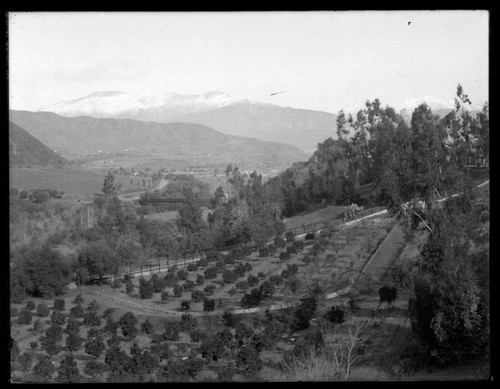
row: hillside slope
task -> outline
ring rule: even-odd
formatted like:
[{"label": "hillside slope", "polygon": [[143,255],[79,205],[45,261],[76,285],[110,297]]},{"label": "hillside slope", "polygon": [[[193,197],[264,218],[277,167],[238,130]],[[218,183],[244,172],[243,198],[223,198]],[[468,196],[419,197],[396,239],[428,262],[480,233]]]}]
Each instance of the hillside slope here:
[{"label": "hillside slope", "polygon": [[60,168],[68,166],[68,162],[62,157],[56,153],[40,141],[28,133],[27,131],[10,121],[9,122],[9,163],[10,167],[22,167],[26,166],[39,167],[47,167]]},{"label": "hillside slope", "polygon": [[303,160],[307,158],[298,148],[282,143],[266,142],[256,139],[225,135],[206,126],[189,123],[166,123],[146,122],[129,119],[117,119],[82,117],[67,118],[48,112],[31,112],[10,110],[10,120],[24,128],[47,145],[68,156],[83,156],[101,153],[132,153],[166,159],[180,157],[209,157],[218,161],[236,162],[240,160],[254,161],[289,162]]}]

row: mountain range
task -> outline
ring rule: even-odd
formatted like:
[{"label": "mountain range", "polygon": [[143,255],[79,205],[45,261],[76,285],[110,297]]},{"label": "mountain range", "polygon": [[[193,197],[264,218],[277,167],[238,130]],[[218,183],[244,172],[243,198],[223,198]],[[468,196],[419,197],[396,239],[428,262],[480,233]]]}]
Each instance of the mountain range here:
[{"label": "mountain range", "polygon": [[[38,110],[51,112],[67,117],[88,116],[98,118],[132,119],[149,122],[168,123],[172,122],[200,124],[210,127],[224,134],[256,138],[267,141],[288,143],[308,152],[315,150],[317,144],[330,137],[336,138],[336,115],[328,112],[285,107],[256,101],[249,98],[235,98],[223,92],[213,91],[200,95],[184,95],[176,93],[145,93],[133,95],[119,90],[110,92],[96,92],[74,100],[64,101]],[[421,103],[427,103],[435,113],[442,117],[455,108],[453,99],[445,101],[434,96],[426,96],[411,99],[392,105],[408,122],[413,111]],[[354,114],[360,109],[364,109],[364,102],[346,107],[345,112]],[[473,112],[480,111],[480,107],[472,105],[468,109]]]},{"label": "mountain range", "polygon": [[195,159],[202,162],[230,163],[249,162],[279,162],[290,163],[300,160],[306,160],[308,156],[295,147],[284,143],[268,142],[253,138],[247,138],[224,134],[204,125],[189,123],[162,123],[141,121],[130,119],[93,118],[87,116],[65,117],[49,112],[34,112],[10,110],[9,119],[18,126],[24,129],[47,146],[68,157],[77,158],[101,153],[123,155],[134,157],[152,157],[160,159]]},{"label": "mountain range", "polygon": [[228,135],[257,138],[266,141],[283,142],[296,146],[302,150],[315,149],[318,144],[331,136],[335,137],[336,115],[326,112],[293,108],[258,102],[248,98],[238,99],[221,92],[215,91],[199,95],[183,95],[175,93],[148,93],[133,95],[123,92],[97,92],[75,100],[65,101],[38,110],[45,111],[68,117],[88,116],[98,118],[132,119],[151,122],[166,123],[174,122],[199,124],[207,126]]}]

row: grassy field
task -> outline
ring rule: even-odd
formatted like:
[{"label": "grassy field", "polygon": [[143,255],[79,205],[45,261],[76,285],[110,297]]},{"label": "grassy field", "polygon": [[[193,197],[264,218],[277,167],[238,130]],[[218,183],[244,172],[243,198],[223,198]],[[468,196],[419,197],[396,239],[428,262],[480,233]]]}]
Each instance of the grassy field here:
[{"label": "grassy field", "polygon": [[347,206],[335,206],[331,205],[318,209],[305,211],[297,215],[290,218],[286,219],[285,224],[285,229],[290,229],[314,223],[323,221],[330,220],[343,213],[347,210]]},{"label": "grassy field", "polygon": [[[92,170],[74,169],[49,170],[32,168],[11,168],[9,171],[9,187],[14,187],[20,190],[25,189],[54,189],[62,191],[66,194],[85,195],[92,195],[95,193],[101,193],[104,178],[106,173]],[[137,189],[141,190],[143,186],[130,185],[130,177],[119,176],[115,176],[115,183],[121,182],[123,190]]]}]

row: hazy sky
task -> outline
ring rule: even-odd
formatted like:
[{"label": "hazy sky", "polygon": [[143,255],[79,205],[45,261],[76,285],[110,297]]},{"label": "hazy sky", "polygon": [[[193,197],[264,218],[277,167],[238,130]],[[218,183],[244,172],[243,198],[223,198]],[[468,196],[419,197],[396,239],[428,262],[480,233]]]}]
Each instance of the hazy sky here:
[{"label": "hazy sky", "polygon": [[155,92],[175,92],[183,94],[202,94],[209,91],[223,91],[235,97],[246,97],[279,105],[336,112],[343,107],[379,97],[383,104],[394,104],[412,98],[431,95],[447,101],[453,98],[459,82],[475,105],[488,99],[488,85],[489,15],[487,11],[401,11],[323,12],[241,12],[173,13],[139,12],[135,13],[51,12],[9,13],[8,37],[10,108],[36,110],[62,100],[75,99],[96,91]]}]

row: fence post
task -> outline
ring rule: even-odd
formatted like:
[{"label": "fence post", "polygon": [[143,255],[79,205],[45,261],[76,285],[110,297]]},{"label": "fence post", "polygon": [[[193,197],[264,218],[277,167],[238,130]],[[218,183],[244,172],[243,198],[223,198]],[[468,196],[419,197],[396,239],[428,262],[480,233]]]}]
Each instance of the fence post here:
[{"label": "fence post", "polygon": [[149,265],[150,269],[150,275],[151,277],[153,273],[152,272],[152,264],[150,261],[149,263],[150,267]]},{"label": "fence post", "polygon": [[140,274],[142,278],[142,264],[140,264]]}]

